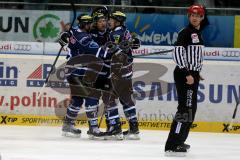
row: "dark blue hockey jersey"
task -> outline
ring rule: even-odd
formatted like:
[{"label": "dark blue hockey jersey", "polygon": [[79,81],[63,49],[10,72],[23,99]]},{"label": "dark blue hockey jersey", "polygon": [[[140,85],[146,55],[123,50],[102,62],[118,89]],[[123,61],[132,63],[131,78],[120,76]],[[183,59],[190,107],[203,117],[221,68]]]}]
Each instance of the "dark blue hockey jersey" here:
[{"label": "dark blue hockey jersey", "polygon": [[[109,37],[110,41],[114,42],[115,44],[120,45],[120,43],[121,43],[125,41],[130,42],[132,39],[132,37],[128,29],[124,26],[120,26],[118,27],[117,27],[112,31],[109,33]],[[130,48],[127,52],[123,52],[128,56],[128,63],[123,65],[122,69],[123,73],[122,77],[126,77],[127,78],[131,77],[133,73],[132,68],[133,59],[132,54],[132,49]]]},{"label": "dark blue hockey jersey", "polygon": [[[99,58],[103,59],[107,59],[109,55],[109,53],[105,50],[104,50],[94,41],[93,40],[90,34],[86,32],[84,32],[78,28],[77,28],[70,30],[71,34],[71,35],[68,46],[69,49],[68,58],[70,58],[70,60],[75,57],[81,55],[92,55]],[[82,66],[74,68],[74,70],[72,69],[67,73],[66,74],[67,76],[72,75],[78,76],[82,76],[85,74],[86,70],[92,70],[92,68],[89,68],[87,64]],[[108,73],[99,72],[99,75],[105,75]]]},{"label": "dark blue hockey jersey", "polygon": [[99,31],[96,29],[92,29],[91,31],[91,35],[94,41],[100,46],[104,46],[109,40],[109,35],[108,37],[109,31],[107,30],[103,32]]}]

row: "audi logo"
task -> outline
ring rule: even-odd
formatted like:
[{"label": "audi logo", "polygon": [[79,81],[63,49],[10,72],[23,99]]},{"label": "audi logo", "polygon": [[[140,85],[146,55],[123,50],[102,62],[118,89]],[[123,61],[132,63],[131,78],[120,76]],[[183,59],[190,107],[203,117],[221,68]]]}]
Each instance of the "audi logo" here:
[{"label": "audi logo", "polygon": [[240,57],[240,51],[223,51],[222,56],[225,57]]},{"label": "audi logo", "polygon": [[31,46],[32,45],[24,44],[15,44],[14,46],[14,50],[19,51],[30,51],[32,49]]}]

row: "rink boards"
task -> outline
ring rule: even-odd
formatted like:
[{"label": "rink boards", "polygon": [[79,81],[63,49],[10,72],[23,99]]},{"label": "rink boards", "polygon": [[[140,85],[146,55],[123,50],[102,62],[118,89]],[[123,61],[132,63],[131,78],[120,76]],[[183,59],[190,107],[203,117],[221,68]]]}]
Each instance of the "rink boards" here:
[{"label": "rink boards", "polygon": [[[11,125],[32,126],[61,126],[63,117],[51,116],[45,115],[47,116],[26,115],[1,115],[2,120],[0,121],[1,125]],[[191,127],[191,130],[197,132],[208,132],[229,133],[240,133],[240,124],[234,124],[231,130],[228,128],[229,124],[228,123],[220,122],[201,122],[197,121],[196,123],[195,121]],[[139,123],[140,129],[153,130],[169,130],[171,125],[171,121],[141,121],[140,119]],[[81,119],[80,117],[76,122],[76,126],[81,127],[89,127],[85,118]],[[128,125],[126,120],[122,118],[122,127],[124,128],[128,128]],[[106,128],[106,123],[105,125],[104,120],[100,128]]]},{"label": "rink boards", "polygon": [[[61,120],[66,111],[66,107],[69,103],[69,90],[67,85],[64,80],[64,73],[63,64],[66,62],[65,57],[61,57],[57,64],[58,68],[55,72],[52,87],[46,87],[41,98],[36,98],[39,92],[49,71],[55,56],[37,55],[18,55],[2,54],[0,64],[0,111],[1,115],[0,120],[0,125],[61,125]],[[236,99],[240,97],[240,86],[239,82],[240,76],[239,67],[240,65],[238,61],[205,61],[203,70],[201,74],[206,79],[200,83],[198,97],[198,109],[195,122],[192,127],[192,131],[240,133],[240,113],[237,113],[236,120],[232,130],[226,129],[229,123],[236,103]],[[137,113],[140,123],[140,128],[144,129],[163,130],[168,130],[173,116],[176,112],[177,102],[176,92],[173,81],[173,72],[175,65],[171,59],[161,59],[153,57],[151,58],[143,58],[135,59],[133,84],[135,93]],[[83,107],[79,114],[78,126],[86,125],[86,121]],[[100,116],[103,109],[103,106],[100,101]],[[122,112],[121,105],[118,106],[122,117],[124,117]],[[127,122],[123,121],[125,128]],[[101,127],[105,127],[104,122]]]}]

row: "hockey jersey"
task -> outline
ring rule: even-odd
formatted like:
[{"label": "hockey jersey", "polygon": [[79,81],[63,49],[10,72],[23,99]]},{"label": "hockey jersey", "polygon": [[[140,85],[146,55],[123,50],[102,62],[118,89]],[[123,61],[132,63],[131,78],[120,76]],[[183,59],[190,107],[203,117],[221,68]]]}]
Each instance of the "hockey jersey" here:
[{"label": "hockey jersey", "polygon": [[[109,40],[113,42],[118,45],[119,45],[124,42],[130,42],[132,39],[132,37],[128,29],[124,26],[120,26],[118,27],[117,27],[109,33]],[[132,50],[130,47],[129,50],[123,53],[127,55],[128,59],[127,58],[128,63],[125,63],[122,68],[121,70],[122,74],[122,77],[129,78],[131,78],[133,73],[132,69],[133,59],[132,54]],[[113,63],[112,65],[114,65]]]},{"label": "hockey jersey", "polygon": [[[84,58],[83,54],[84,55],[91,55],[97,58],[104,59],[104,60],[109,58],[111,56],[109,52],[108,54],[108,51],[103,49],[94,41],[89,33],[85,32],[78,28],[76,28],[69,31],[71,32],[71,36],[69,41],[68,48],[69,52],[67,58],[68,56],[69,61],[71,61],[71,59],[78,57],[76,56],[81,56],[81,58]],[[88,66],[89,61],[87,61],[88,57],[85,62],[81,60],[75,62],[79,62],[83,64],[79,65],[76,67],[69,69],[67,73],[66,74],[67,76],[71,75],[80,76],[84,76],[85,72],[88,71],[98,72],[99,75],[106,75],[106,73],[100,72],[98,70],[91,68],[89,68],[89,64]]]}]

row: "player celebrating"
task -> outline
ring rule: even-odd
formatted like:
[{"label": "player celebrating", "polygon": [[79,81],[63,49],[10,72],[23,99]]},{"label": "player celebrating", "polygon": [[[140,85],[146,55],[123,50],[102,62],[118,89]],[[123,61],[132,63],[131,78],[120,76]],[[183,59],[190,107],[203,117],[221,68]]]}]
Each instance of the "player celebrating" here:
[{"label": "player celebrating", "polygon": [[[99,130],[98,125],[98,118],[97,114],[98,110],[99,97],[91,96],[86,88],[90,88],[90,89],[95,87],[95,79],[96,77],[92,80],[87,76],[90,71],[99,75],[104,74],[95,68],[89,68],[89,64],[84,66],[81,66],[74,69],[67,73],[67,79],[70,85],[71,92],[71,96],[72,100],[70,105],[68,106],[67,111],[62,129],[64,136],[74,136],[79,137],[81,133],[81,130],[74,128],[74,124],[81,106],[85,102],[85,109],[88,120],[89,128],[88,134],[95,137],[104,137],[105,134]],[[86,14],[82,14],[77,18],[79,26],[79,28],[73,29],[69,32],[61,33],[60,43],[63,45],[69,42],[68,46],[69,50],[69,63],[80,55],[93,55],[93,57],[98,57],[102,59],[106,59],[111,53],[98,47],[100,46],[97,43],[93,41],[89,33],[92,21],[92,17]]]},{"label": "player celebrating", "polygon": [[[119,53],[118,55],[114,55],[111,66],[111,79],[113,87],[113,91],[116,93],[119,98],[121,103],[123,106],[123,110],[126,117],[129,123],[129,130],[122,133],[127,138],[135,139],[139,139],[138,119],[137,121],[135,104],[132,98],[133,89],[132,88],[132,61],[133,63],[131,43],[133,39],[129,31],[124,25],[126,19],[126,15],[119,11],[115,11],[110,14],[109,19],[109,27],[110,31],[109,36],[110,41],[117,45],[121,48],[123,52]],[[118,111],[117,107],[112,106],[108,106],[107,109],[107,117],[106,117],[109,122],[109,127],[108,134],[111,135],[115,133],[116,131],[119,132],[121,131],[121,124],[119,124],[119,120]],[[120,75],[116,75],[116,73],[120,73]]]},{"label": "player celebrating", "polygon": [[94,41],[100,46],[104,46],[108,41],[108,32],[107,25],[108,15],[108,11],[107,7],[103,6],[104,7],[99,7],[94,10],[93,11],[91,15],[92,15],[93,19],[93,26],[91,30],[91,34]]},{"label": "player celebrating", "polygon": [[203,55],[203,42],[201,34],[202,27],[200,23],[204,20],[205,12],[204,8],[200,5],[194,5],[188,8],[188,13],[189,25],[185,28],[179,32],[178,38],[176,43],[174,52],[173,57],[176,64],[177,65],[174,71],[174,78],[178,96],[178,105],[177,112],[171,126],[171,128],[165,147],[165,156],[185,156],[185,154],[190,147],[190,145],[184,144],[188,136],[190,128],[194,120],[197,107],[197,94],[200,77],[199,73],[202,69]]}]

